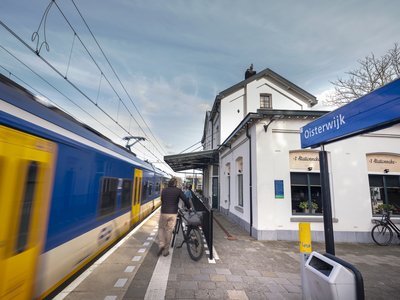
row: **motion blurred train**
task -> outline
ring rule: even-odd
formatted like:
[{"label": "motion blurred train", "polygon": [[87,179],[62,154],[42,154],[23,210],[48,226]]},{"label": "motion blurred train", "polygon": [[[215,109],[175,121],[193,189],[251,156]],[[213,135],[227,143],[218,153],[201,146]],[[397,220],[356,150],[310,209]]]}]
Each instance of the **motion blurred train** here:
[{"label": "motion blurred train", "polygon": [[137,158],[133,153],[111,141],[94,130],[74,119],[57,108],[39,103],[31,93],[8,78],[0,74],[0,299],[41,299],[49,296],[114,242],[157,208],[160,204],[160,192],[168,178],[168,174]]}]

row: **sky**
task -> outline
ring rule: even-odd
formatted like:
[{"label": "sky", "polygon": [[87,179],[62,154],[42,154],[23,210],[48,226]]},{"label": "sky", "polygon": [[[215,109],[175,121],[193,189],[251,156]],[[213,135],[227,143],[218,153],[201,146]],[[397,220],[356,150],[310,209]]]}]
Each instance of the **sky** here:
[{"label": "sky", "polygon": [[[57,0],[45,14],[46,8],[52,0],[1,0],[0,5],[0,72],[26,87],[44,101],[48,101],[74,116],[78,120],[91,126],[117,143],[125,145],[123,138],[128,135],[145,137],[146,141],[135,144],[132,150],[140,157],[154,163],[157,167],[171,171],[162,162],[163,156],[179,153],[193,145],[188,151],[200,150],[206,111],[211,109],[217,94],[244,79],[244,73],[251,63],[256,71],[269,68],[317,97],[320,103],[317,108],[322,109],[323,98],[333,87],[331,83],[339,77],[346,77],[345,72],[357,68],[357,61],[373,53],[379,57],[400,41],[399,0],[326,1],[308,0],[301,1],[237,0],[200,1],[190,0],[149,1],[123,0],[104,1],[84,0]],[[31,49],[39,51],[39,57]]]}]

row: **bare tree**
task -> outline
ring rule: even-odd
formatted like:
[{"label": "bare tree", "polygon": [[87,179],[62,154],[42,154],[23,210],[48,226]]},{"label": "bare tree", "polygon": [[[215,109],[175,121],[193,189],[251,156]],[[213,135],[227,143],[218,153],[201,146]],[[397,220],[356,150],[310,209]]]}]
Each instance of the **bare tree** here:
[{"label": "bare tree", "polygon": [[386,54],[379,58],[375,57],[374,53],[362,60],[358,61],[360,67],[345,73],[350,76],[346,79],[339,78],[335,81],[331,82],[334,86],[334,91],[327,99],[327,104],[337,106],[341,106],[350,102],[400,77],[400,47],[396,42],[393,48],[388,50]]}]

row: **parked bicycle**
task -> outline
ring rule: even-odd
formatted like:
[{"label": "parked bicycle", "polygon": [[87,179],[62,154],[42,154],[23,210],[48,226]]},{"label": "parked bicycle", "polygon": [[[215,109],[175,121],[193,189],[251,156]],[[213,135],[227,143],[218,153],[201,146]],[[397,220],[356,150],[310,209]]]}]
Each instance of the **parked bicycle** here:
[{"label": "parked bicycle", "polygon": [[393,238],[393,232],[394,230],[397,234],[397,235],[400,240],[400,229],[391,221],[389,212],[385,212],[382,217],[381,220],[374,220],[375,226],[373,227],[371,232],[372,238],[376,244],[383,246],[386,246],[390,244]]},{"label": "parked bicycle", "polygon": [[204,244],[202,236],[200,227],[201,223],[201,219],[200,215],[196,212],[180,208],[178,211],[176,224],[173,233],[172,246],[174,246],[175,238],[181,228],[183,236],[183,240],[180,246],[177,246],[177,248],[181,248],[185,242],[186,243],[188,252],[190,257],[195,261],[200,260],[203,254],[204,250]]}]

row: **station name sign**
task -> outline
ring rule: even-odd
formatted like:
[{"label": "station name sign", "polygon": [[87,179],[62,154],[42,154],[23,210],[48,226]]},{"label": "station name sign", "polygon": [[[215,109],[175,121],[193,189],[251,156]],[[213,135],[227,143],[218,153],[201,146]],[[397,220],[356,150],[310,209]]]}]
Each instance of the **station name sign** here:
[{"label": "station name sign", "polygon": [[300,129],[301,137],[301,147],[306,148],[310,147],[314,148],[318,146],[356,135],[385,128],[394,124],[400,122],[400,78],[354,101],[327,114],[308,124]]}]

